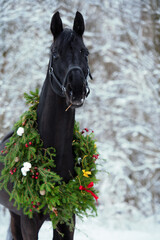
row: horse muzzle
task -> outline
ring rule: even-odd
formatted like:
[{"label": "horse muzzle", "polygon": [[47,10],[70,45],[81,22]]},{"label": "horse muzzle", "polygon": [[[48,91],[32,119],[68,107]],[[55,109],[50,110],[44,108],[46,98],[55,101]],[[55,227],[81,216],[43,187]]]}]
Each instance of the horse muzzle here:
[{"label": "horse muzzle", "polygon": [[84,103],[86,96],[88,96],[88,89],[84,88],[84,89],[81,94],[75,94],[74,91],[70,90],[69,89],[71,88],[66,88],[66,97],[67,105],[71,105],[73,109],[74,108],[78,108],[81,107]]},{"label": "horse muzzle", "polygon": [[67,103],[68,104],[72,105],[72,108],[77,108],[82,106],[85,100],[85,98],[89,95],[90,91],[87,80],[84,75],[82,69],[76,66],[74,66],[68,71],[66,81],[66,86],[65,88],[66,92],[65,92]]}]

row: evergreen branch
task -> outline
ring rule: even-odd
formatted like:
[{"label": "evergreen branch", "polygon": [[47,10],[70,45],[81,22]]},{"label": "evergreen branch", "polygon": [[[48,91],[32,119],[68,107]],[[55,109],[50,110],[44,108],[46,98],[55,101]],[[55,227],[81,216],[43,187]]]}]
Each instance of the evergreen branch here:
[{"label": "evergreen branch", "polygon": [[[92,133],[83,134],[79,129],[79,124],[75,121],[74,130],[73,142],[72,144],[75,156],[75,171],[77,175],[71,179],[68,183],[65,183],[61,177],[57,173],[53,171],[56,166],[54,160],[57,151],[53,148],[43,149],[43,143],[37,129],[37,115],[36,111],[39,101],[39,94],[37,89],[36,92],[30,92],[30,94],[24,94],[26,101],[26,103],[30,105],[29,110],[25,112],[14,126],[14,133],[5,147],[6,155],[0,154],[0,161],[4,163],[4,168],[2,171],[0,178],[0,189],[5,189],[10,196],[10,200],[15,199],[14,206],[18,206],[18,209],[22,208],[24,213],[30,217],[32,217],[34,212],[38,212],[42,210],[44,214],[49,212],[52,223],[55,229],[58,223],[64,223],[64,222],[72,228],[72,217],[74,213],[81,217],[84,215],[88,216],[88,210],[96,213],[95,201],[92,195],[88,192],[79,189],[80,186],[88,187],[91,182],[97,182],[96,174],[97,172],[97,167],[94,156],[97,158],[97,148],[95,148],[95,141]],[[30,170],[27,170],[26,177],[22,175],[22,170],[26,161],[30,166]],[[24,132],[22,136],[18,136],[17,132],[19,128],[23,128]],[[91,171],[91,175],[87,177],[83,174],[82,170]],[[7,187],[10,182],[14,185],[11,193]],[[95,194],[97,193],[94,187],[90,190]]]}]

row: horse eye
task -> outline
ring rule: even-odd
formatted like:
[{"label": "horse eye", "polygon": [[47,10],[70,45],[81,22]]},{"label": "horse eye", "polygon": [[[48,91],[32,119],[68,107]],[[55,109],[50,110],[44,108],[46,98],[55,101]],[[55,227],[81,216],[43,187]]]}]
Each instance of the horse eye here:
[{"label": "horse eye", "polygon": [[59,56],[58,52],[53,52],[52,55],[55,60],[59,58]]},{"label": "horse eye", "polygon": [[88,57],[89,53],[90,52],[86,49],[82,49],[81,48],[80,53],[86,57]]}]

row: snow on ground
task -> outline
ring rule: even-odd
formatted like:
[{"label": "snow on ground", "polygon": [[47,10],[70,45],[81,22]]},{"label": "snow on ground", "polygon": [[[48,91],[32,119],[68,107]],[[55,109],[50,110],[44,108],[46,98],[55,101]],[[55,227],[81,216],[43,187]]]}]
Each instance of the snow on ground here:
[{"label": "snow on ground", "polygon": [[77,240],[105,240],[109,239],[114,240],[158,240],[160,239],[160,235],[159,226],[153,226],[153,229],[149,231],[148,232],[146,227],[146,229],[141,228],[140,230],[138,227],[138,225],[141,223],[137,223],[137,230],[136,228],[134,229],[129,230],[125,229],[109,229],[104,227],[104,224],[102,220],[98,218],[91,221],[84,221],[86,222],[80,224],[79,228],[81,228],[81,230],[80,232],[76,231],[75,238]]},{"label": "snow on ground", "polygon": [[[116,222],[117,226],[115,230],[115,219],[110,220],[107,227],[107,222],[101,217],[99,212],[99,216],[92,218],[84,219],[83,222],[79,219],[77,219],[76,223],[75,240],[105,240],[109,239],[114,240],[160,240],[160,225],[154,221],[153,217],[140,220],[136,222],[129,221],[128,226],[123,216],[119,223],[120,228],[118,225],[118,221]],[[1,225],[0,229],[1,231],[0,236],[0,240],[6,240],[7,231],[9,224],[9,213],[0,206],[0,221]],[[45,222],[42,227],[39,233],[39,240],[52,240],[52,227],[51,222]],[[123,228],[121,227],[123,224]]]}]

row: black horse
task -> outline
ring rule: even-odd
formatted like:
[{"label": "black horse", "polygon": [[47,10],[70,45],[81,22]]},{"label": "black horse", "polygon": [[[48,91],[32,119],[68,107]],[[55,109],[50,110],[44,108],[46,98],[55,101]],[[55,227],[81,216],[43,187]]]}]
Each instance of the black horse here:
[{"label": "black horse", "polygon": [[[54,39],[51,49],[51,53],[46,78],[41,92],[39,105],[38,106],[37,113],[38,129],[45,148],[52,146],[56,148],[56,157],[55,161],[56,165],[56,171],[66,182],[70,180],[70,176],[74,174],[74,158],[72,148],[73,130],[75,118],[75,108],[82,106],[85,99],[89,93],[89,89],[87,79],[88,75],[91,77],[88,65],[87,56],[88,58],[88,51],[83,42],[82,37],[85,29],[83,17],[79,12],[77,12],[74,20],[73,30],[63,28],[62,22],[58,11],[52,17],[50,28]],[[35,213],[33,218],[29,219],[26,215],[23,214],[22,210],[17,210],[13,205],[13,201],[9,202],[9,195],[3,189],[0,193],[0,203],[9,209],[11,216],[10,233],[11,231],[10,239],[21,240],[34,240],[38,239],[38,233],[40,228],[44,221],[48,219],[47,215]],[[57,229],[54,230],[54,235],[53,240],[58,240],[62,239],[69,240],[73,240],[74,230],[71,232],[66,224],[59,224]],[[5,142],[9,140],[10,134],[4,138],[0,146],[0,150],[4,148]],[[0,167],[2,171],[3,166],[1,163]],[[12,190],[12,184],[8,187]],[[75,222],[75,216],[73,216],[74,224]],[[59,232],[64,233],[63,237]]]}]

